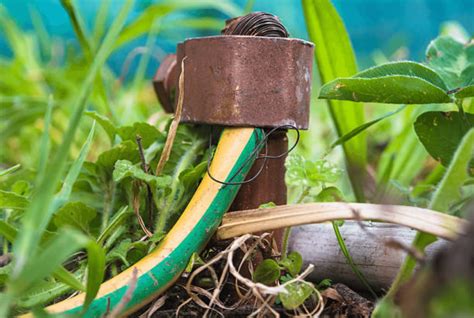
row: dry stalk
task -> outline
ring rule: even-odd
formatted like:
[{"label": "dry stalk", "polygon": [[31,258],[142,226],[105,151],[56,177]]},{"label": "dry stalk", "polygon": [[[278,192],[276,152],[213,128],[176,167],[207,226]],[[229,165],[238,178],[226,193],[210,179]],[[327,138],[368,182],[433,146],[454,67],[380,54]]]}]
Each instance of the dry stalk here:
[{"label": "dry stalk", "polygon": [[[230,213],[225,215],[217,233],[217,239],[227,239],[247,233],[252,233],[299,225],[314,223],[319,223],[338,220],[373,220],[402,225],[449,240],[454,239],[465,232],[468,222],[456,217],[427,209],[407,206],[352,203],[311,203],[305,204],[278,206],[270,209],[259,209]],[[358,211],[358,215],[354,215],[354,211]]]},{"label": "dry stalk", "polygon": [[134,212],[137,218],[139,224],[141,228],[144,232],[148,238],[152,237],[153,235],[147,228],[140,214],[140,204],[139,189],[139,185],[136,183],[134,183],[133,192],[133,198],[132,203]]},{"label": "dry stalk", "polygon": [[155,175],[159,176],[169,158],[177,131],[181,117],[183,105],[184,97],[184,61],[187,59],[184,57],[181,63],[181,72],[179,77],[178,86],[179,91],[178,98],[177,106],[175,112],[175,114],[170,126],[163,150],[158,163],[155,171]]}]

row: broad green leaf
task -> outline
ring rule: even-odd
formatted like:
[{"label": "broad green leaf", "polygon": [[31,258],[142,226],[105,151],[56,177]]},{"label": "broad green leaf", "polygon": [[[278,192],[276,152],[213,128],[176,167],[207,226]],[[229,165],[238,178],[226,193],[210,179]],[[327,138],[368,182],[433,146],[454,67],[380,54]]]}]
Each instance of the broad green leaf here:
[{"label": "broad green leaf", "polygon": [[24,196],[18,194],[14,192],[0,190],[0,209],[5,209],[3,208],[12,209],[24,209],[29,205],[30,201]]},{"label": "broad green leaf", "polygon": [[445,91],[449,90],[446,85],[442,79],[435,71],[428,67],[422,64],[410,61],[400,61],[398,62],[392,62],[376,66],[370,68],[360,72],[353,77],[358,78],[378,78],[387,76],[398,75],[413,77],[419,78],[424,80]]},{"label": "broad green leaf", "polygon": [[279,293],[279,297],[285,309],[290,310],[296,309],[304,303],[306,299],[308,299],[314,291],[314,287],[311,283],[303,281],[295,282],[289,284],[285,286],[287,293]]},{"label": "broad green leaf", "polygon": [[404,104],[419,104],[442,103],[448,103],[452,101],[447,93],[440,88],[421,78],[401,75],[392,75],[376,78],[362,78],[358,77],[348,78],[339,78],[323,86],[321,89],[319,97],[325,99],[349,100],[357,102],[370,102],[381,103]]},{"label": "broad green leaf", "polygon": [[99,236],[97,240],[97,243],[102,245],[105,241],[106,237],[107,238],[115,232],[126,220],[126,218],[133,214],[128,210],[128,206],[124,206],[116,213],[115,213],[113,217],[104,230]]},{"label": "broad green leaf", "polygon": [[462,99],[472,97],[474,97],[474,85],[471,85],[467,86],[462,88],[462,89],[455,93],[455,97],[458,99]]},{"label": "broad green leaf", "polygon": [[278,263],[282,266],[294,277],[296,277],[301,270],[303,263],[302,255],[295,251],[294,251],[290,253],[289,253],[286,258],[281,259]]},{"label": "broad green leaf", "polygon": [[[414,124],[415,131],[424,147],[433,158],[441,162],[444,166],[448,166],[452,157],[459,145],[462,139],[474,124],[474,114],[467,113],[461,114],[458,112],[427,112],[419,115]],[[474,162],[472,162],[471,166],[474,166]]]},{"label": "broad green leaf", "polygon": [[[339,77],[353,76],[357,71],[355,57],[348,34],[341,19],[336,10],[329,0],[304,0],[302,1],[308,33],[311,41],[315,43],[315,55],[318,66],[319,74],[323,84],[331,81]],[[348,168],[348,173],[354,193],[358,201],[365,201],[365,197],[363,192],[367,157],[367,146],[365,133],[361,133],[343,145]],[[327,102],[339,137],[343,135],[364,124],[364,112],[363,105],[350,102],[332,100]]]},{"label": "broad green leaf", "polygon": [[131,161],[125,160],[118,160],[115,165],[113,176],[114,181],[119,182],[126,178],[131,177],[136,179],[141,180],[149,184],[154,188],[162,188],[166,187],[170,185],[172,180],[170,176],[157,176],[150,174],[145,173],[139,166],[133,165]]},{"label": "broad green leaf", "polygon": [[105,131],[107,134],[112,144],[114,142],[115,134],[117,133],[117,129],[110,119],[96,112],[92,111],[86,111],[85,114],[86,115],[92,118],[98,122]]},{"label": "broad green leaf", "polygon": [[53,219],[54,223],[58,229],[67,226],[72,227],[83,232],[83,233],[88,234],[90,229],[89,223],[97,216],[96,210],[88,206],[81,202],[69,202],[66,204],[56,212]]},{"label": "broad green leaf", "polygon": [[333,148],[348,141],[373,125],[399,112],[405,108],[407,106],[401,106],[400,108],[392,112],[390,112],[376,119],[366,123],[354,129],[348,133],[341,137],[331,144],[330,148]]},{"label": "broad green leaf", "polygon": [[110,149],[100,154],[96,162],[106,173],[111,175],[113,171],[115,165],[118,160],[126,160],[135,163],[139,161],[139,155],[137,145],[133,142],[129,140],[126,140],[117,145]]},{"label": "broad green leaf", "polygon": [[268,285],[272,284],[279,279],[280,275],[280,268],[278,264],[275,260],[271,259],[265,259],[257,266],[253,274],[253,281],[261,283]]},{"label": "broad green leaf", "polygon": [[164,141],[165,137],[157,128],[147,123],[143,122],[133,123],[133,126],[128,126],[120,127],[117,131],[118,135],[124,140],[129,140],[136,143],[136,136],[139,135],[142,139],[142,144],[144,148],[148,148],[150,145],[156,141]]},{"label": "broad green leaf", "polygon": [[431,42],[427,49],[426,54],[429,66],[435,70],[443,79],[449,89],[455,89],[473,84],[474,62],[474,43],[472,40],[467,44],[461,43],[449,36],[440,36]]},{"label": "broad green leaf", "polygon": [[[31,265],[38,263],[38,259],[33,257],[37,254],[37,244],[46,227],[50,220],[52,214],[51,207],[53,200],[54,193],[65,168],[71,145],[73,142],[89,97],[94,82],[97,75],[102,68],[111,51],[116,38],[125,22],[133,3],[132,1],[128,1],[122,7],[116,17],[96,54],[84,80],[78,90],[76,98],[74,98],[71,106],[72,114],[61,144],[58,148],[54,157],[48,166],[44,177],[38,183],[38,191],[33,199],[22,220],[23,224],[18,237],[13,247],[13,252],[15,256],[12,276],[10,282],[12,286],[28,286],[22,280],[25,275],[31,275],[30,271],[35,267]],[[46,259],[43,264],[51,265],[51,270],[55,267],[51,260]],[[35,268],[34,272],[37,272],[36,277],[42,277],[47,271],[42,273]],[[73,250],[74,245],[72,245],[63,251]],[[57,261],[65,255],[58,253]],[[33,281],[30,277],[29,281]]]},{"label": "broad green leaf", "polygon": [[20,169],[21,165],[19,164],[17,164],[11,167],[0,171],[0,177],[6,176],[7,175],[13,173],[19,169]]}]

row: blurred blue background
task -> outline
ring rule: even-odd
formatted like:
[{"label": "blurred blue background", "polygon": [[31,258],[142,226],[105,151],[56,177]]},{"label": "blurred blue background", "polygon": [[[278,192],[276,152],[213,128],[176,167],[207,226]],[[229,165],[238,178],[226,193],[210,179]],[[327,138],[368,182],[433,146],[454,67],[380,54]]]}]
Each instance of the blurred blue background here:
[{"label": "blurred blue background", "polygon": [[[423,60],[424,51],[430,40],[438,35],[443,24],[448,21],[457,21],[471,36],[474,31],[474,0],[333,0],[348,29],[360,66],[365,67],[375,63],[378,57],[407,58],[418,60]],[[43,19],[47,30],[50,34],[73,40],[74,34],[67,15],[58,0],[2,0],[1,2],[11,16],[15,19],[22,29],[32,29],[31,12],[36,10]],[[294,37],[307,38],[301,4],[299,0],[284,0],[274,1],[256,0],[252,11],[265,11],[278,15]],[[174,51],[176,42],[192,36],[215,34],[216,31],[202,31],[198,32],[188,29],[170,29],[157,39],[156,44],[163,53]],[[109,63],[113,70],[119,70],[126,56],[132,49],[145,43],[145,36],[124,47],[112,56]],[[91,24],[100,5],[100,1],[90,0],[75,0],[87,24]],[[149,0],[136,1],[134,11],[130,18],[136,17],[149,5],[158,2]],[[8,56],[8,48],[0,38],[0,53]],[[112,0],[112,16],[114,6],[120,6],[124,0]],[[248,1],[242,0],[234,0],[234,3],[243,8]],[[205,14],[222,15],[218,11]],[[201,12],[187,12],[186,14],[204,14]]]}]

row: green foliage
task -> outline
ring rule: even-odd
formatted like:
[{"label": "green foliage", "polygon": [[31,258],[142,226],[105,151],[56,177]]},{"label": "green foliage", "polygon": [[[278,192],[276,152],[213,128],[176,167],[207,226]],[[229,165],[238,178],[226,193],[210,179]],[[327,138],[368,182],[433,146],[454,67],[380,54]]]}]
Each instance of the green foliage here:
[{"label": "green foliage", "polygon": [[[256,268],[252,275],[255,282],[271,285],[275,284],[276,282],[285,283],[297,277],[301,270],[303,262],[302,256],[297,252],[293,251],[286,256],[278,260],[270,259],[263,260]],[[286,284],[285,286],[286,292],[279,293],[278,298],[285,309],[292,310],[297,308],[303,304],[315,291],[315,287],[311,283],[301,280]]]},{"label": "green foliage", "polygon": [[[7,146],[0,153],[0,179],[0,230],[3,252],[13,252],[13,262],[1,268],[0,279],[1,298],[0,315],[5,316],[12,307],[15,314],[36,307],[42,307],[56,299],[66,297],[76,291],[86,291],[85,306],[94,298],[102,281],[133,264],[157,246],[166,231],[179,216],[194,192],[206,168],[206,138],[201,129],[183,126],[178,129],[178,135],[165,171],[159,177],[141,170],[137,139],[139,135],[146,159],[152,171],[160,155],[166,134],[157,129],[169,118],[161,113],[157,126],[146,122],[158,109],[154,96],[148,93],[150,86],[143,75],[150,58],[143,58],[134,84],[121,83],[108,67],[105,61],[115,48],[152,30],[146,25],[140,25],[134,30],[134,19],[121,31],[132,3],[128,1],[115,17],[111,24],[107,26],[108,4],[102,5],[91,29],[87,27],[74,1],[61,1],[69,16],[82,50],[76,50],[73,43],[52,38],[45,32],[40,16],[33,13],[34,23],[40,37],[21,31],[0,5],[0,30],[12,52],[12,57],[0,57],[0,68],[9,74],[8,80],[0,77],[0,143]],[[216,21],[206,21],[206,9],[211,8],[234,15],[236,8],[227,2],[200,1],[192,2],[170,2],[161,4],[169,9],[160,16],[149,15],[149,26],[178,10],[203,9],[202,27],[216,27]],[[139,213],[144,215],[153,212],[152,219],[163,220],[163,230],[142,243],[142,231],[130,208],[136,194],[140,203]],[[146,191],[132,192],[132,183],[155,185],[154,201],[148,206]],[[104,128],[96,133],[94,121],[82,119],[84,113]],[[190,21],[198,26],[200,17]],[[121,255],[124,261],[122,265],[116,255]],[[57,57],[57,49],[65,53]],[[224,16],[217,21],[223,25]],[[148,226],[152,231],[154,227],[151,222]]]},{"label": "green foliage", "polygon": [[443,79],[449,89],[453,89],[465,87],[474,84],[474,42],[472,41],[466,44],[458,42],[449,36],[440,36],[429,44],[426,53],[428,63]]},{"label": "green foliage", "polygon": [[[474,114],[454,112],[426,112],[417,117],[414,127],[419,139],[425,148],[432,157],[441,162],[444,166],[448,166],[452,157],[465,134],[474,126]],[[474,160],[470,165],[474,167]]]},{"label": "green foliage", "polygon": [[[315,50],[315,56],[318,66],[319,75],[323,84],[331,81],[338,77],[349,76],[357,72],[355,57],[348,34],[341,19],[336,10],[329,0],[304,0],[302,1],[308,33],[312,42],[316,43]],[[349,177],[355,195],[358,201],[364,201],[365,197],[363,189],[367,158],[366,134],[361,133],[343,145],[349,173]],[[331,116],[339,137],[364,124],[364,108],[360,105],[344,101],[330,100],[328,103]]]},{"label": "green foliage", "polygon": [[269,285],[274,283],[280,276],[280,266],[275,260],[271,259],[265,259],[258,265],[253,273],[253,281]]}]

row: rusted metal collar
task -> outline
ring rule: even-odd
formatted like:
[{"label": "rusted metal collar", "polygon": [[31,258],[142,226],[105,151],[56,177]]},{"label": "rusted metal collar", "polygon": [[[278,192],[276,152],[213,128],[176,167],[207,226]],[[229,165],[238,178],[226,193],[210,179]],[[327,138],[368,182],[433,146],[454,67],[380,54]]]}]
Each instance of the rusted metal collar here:
[{"label": "rusted metal collar", "polygon": [[313,53],[313,44],[300,39],[272,37],[225,35],[189,39],[178,45],[177,56],[169,56],[160,66],[154,80],[155,89],[162,105],[167,112],[173,112],[177,86],[177,81],[181,66],[181,61],[186,55],[184,87],[185,86],[182,122],[211,124],[231,126],[278,127],[282,125],[292,125],[299,129],[308,129]]}]

